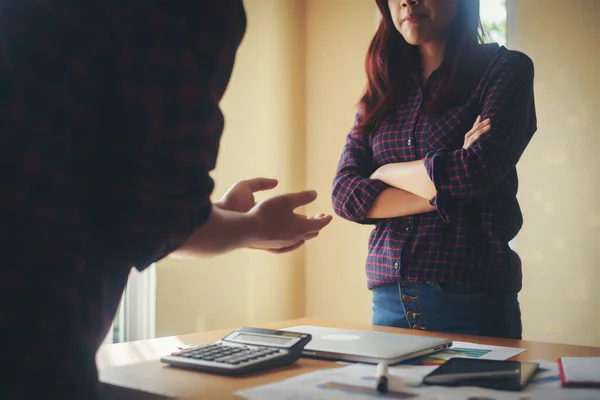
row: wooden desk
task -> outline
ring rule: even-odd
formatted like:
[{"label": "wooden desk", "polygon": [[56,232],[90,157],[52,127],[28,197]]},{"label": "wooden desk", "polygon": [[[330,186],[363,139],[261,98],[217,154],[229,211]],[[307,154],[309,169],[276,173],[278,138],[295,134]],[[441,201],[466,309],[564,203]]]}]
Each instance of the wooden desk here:
[{"label": "wooden desk", "polygon": [[[159,399],[174,398],[197,399],[240,399],[232,394],[239,390],[277,381],[297,375],[320,369],[339,367],[340,365],[332,362],[309,359],[300,359],[295,365],[255,375],[235,378],[218,376],[168,367],[159,362],[160,355],[171,353],[181,344],[204,344],[216,342],[234,329],[222,330],[118,344],[105,345],[98,351],[97,362],[105,399]],[[297,325],[312,325],[424,335],[429,336],[444,336],[453,340],[493,345],[523,348],[528,349],[513,359],[522,361],[538,359],[555,360],[561,356],[600,356],[600,348],[525,341],[510,340],[463,335],[449,335],[423,331],[416,331],[357,324],[327,321],[311,318],[300,319],[262,325],[262,327],[277,329]]]}]

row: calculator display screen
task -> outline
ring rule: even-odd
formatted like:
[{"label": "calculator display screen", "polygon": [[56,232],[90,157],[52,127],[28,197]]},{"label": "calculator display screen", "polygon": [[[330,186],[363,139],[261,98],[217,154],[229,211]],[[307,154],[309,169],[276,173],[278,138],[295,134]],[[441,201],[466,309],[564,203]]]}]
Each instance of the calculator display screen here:
[{"label": "calculator display screen", "polygon": [[283,345],[287,344],[295,338],[286,337],[257,335],[248,333],[241,333],[235,336],[236,341],[248,342],[263,343],[268,344]]}]

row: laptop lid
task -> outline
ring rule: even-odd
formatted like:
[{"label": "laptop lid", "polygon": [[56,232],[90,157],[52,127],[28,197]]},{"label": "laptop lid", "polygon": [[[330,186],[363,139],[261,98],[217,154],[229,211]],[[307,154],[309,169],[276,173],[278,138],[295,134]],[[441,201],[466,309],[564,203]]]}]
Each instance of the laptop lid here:
[{"label": "laptop lid", "polygon": [[283,330],[312,334],[312,339],[304,348],[303,356],[340,361],[371,363],[385,362],[389,364],[395,364],[402,361],[440,351],[446,349],[452,345],[452,341],[448,339],[405,334],[390,333],[311,326],[293,326]]}]

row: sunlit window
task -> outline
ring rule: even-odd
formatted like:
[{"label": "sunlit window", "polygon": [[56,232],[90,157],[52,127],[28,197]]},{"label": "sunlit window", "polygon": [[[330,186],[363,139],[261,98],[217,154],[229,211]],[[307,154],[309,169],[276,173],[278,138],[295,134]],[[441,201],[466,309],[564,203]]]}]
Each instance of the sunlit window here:
[{"label": "sunlit window", "polygon": [[506,21],[507,17],[506,4],[506,0],[480,0],[480,11],[482,22],[488,34],[487,41],[490,42],[495,42],[501,45],[506,45]]}]

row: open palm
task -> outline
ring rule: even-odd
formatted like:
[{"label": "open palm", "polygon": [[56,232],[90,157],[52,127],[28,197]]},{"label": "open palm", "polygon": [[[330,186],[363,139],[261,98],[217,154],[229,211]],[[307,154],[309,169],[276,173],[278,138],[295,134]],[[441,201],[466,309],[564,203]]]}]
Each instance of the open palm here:
[{"label": "open palm", "polygon": [[215,203],[216,206],[226,210],[245,213],[251,210],[256,204],[254,196],[255,192],[273,189],[277,186],[278,182],[276,179],[264,178],[255,178],[237,182],[232,186],[228,190],[220,200]]},{"label": "open palm", "polygon": [[[265,178],[255,178],[237,182],[228,190],[220,200],[214,203],[215,206],[228,211],[246,213],[251,211],[258,212],[267,212],[271,217],[276,236],[281,234],[281,221],[290,220],[289,215],[296,207],[310,203],[316,198],[316,193],[304,192],[280,195],[264,201],[258,206],[261,210],[255,209],[256,203],[254,192],[269,190],[275,188],[279,182],[275,179]],[[287,229],[299,225],[306,231],[303,236],[299,236],[297,241],[289,243],[285,241],[279,244],[272,240],[262,243],[258,243],[248,247],[278,254],[290,252],[302,246],[306,241],[316,237],[321,229],[331,221],[331,217],[321,213],[315,217],[310,218],[300,214],[294,214],[295,223],[282,225]],[[307,229],[312,226],[316,228]],[[277,215],[278,211],[282,215]]]}]

